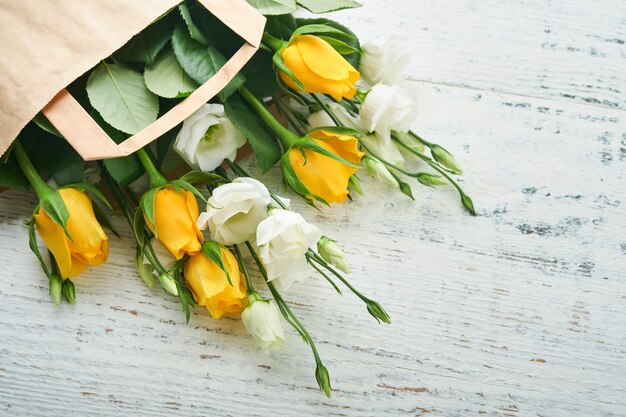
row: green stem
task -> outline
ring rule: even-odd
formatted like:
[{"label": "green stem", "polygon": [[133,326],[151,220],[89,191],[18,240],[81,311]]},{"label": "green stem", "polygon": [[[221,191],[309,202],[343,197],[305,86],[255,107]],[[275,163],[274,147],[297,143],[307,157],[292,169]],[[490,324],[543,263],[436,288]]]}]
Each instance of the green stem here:
[{"label": "green stem", "polygon": [[335,114],[316,94],[311,94],[314,99],[329,116],[338,127],[343,127],[344,125]]},{"label": "green stem", "polygon": [[294,116],[292,110],[282,104],[281,100],[275,97],[274,102],[279,113],[285,117],[289,123],[294,129],[299,136],[305,136],[305,132],[301,123],[298,122]]},{"label": "green stem", "polygon": [[136,152],[136,154],[139,160],[148,174],[150,181],[150,188],[160,187],[164,186],[168,182],[158,169],[154,163],[152,159],[148,153],[143,147]]},{"label": "green stem", "polygon": [[321,365],[322,363],[321,359],[312,338],[306,329],[295,315],[290,309],[273,283],[268,280],[267,273],[261,261],[250,243],[246,241],[246,246],[253,257],[276,302],[281,306],[285,314],[284,314],[290,323],[305,339],[311,348],[313,354],[317,365]]},{"label": "green stem", "polygon": [[270,112],[265,105],[252,94],[245,86],[242,86],[238,89],[242,96],[250,105],[267,125],[279,138],[285,149],[289,148],[300,138],[281,124]]},{"label": "green stem", "polygon": [[37,170],[31,162],[22,145],[19,141],[15,141],[13,147],[13,151],[19,166],[31,185],[40,200],[46,195],[54,189],[42,179]]},{"label": "green stem", "polygon": [[309,256],[319,264],[329,271],[336,277],[358,297],[362,300],[366,302],[371,300],[365,296],[357,290],[340,274],[336,271],[319,255],[312,250],[310,248],[307,254]]},{"label": "green stem", "polygon": [[280,39],[277,38],[266,32],[265,31],[262,37],[262,42],[274,52],[276,52],[281,49],[283,48],[286,43]]},{"label": "green stem", "polygon": [[248,293],[252,293],[255,292],[250,276],[244,261],[243,258],[242,254],[237,244],[233,246],[235,253],[235,254],[239,264],[239,266],[244,275],[246,282],[248,290]]}]

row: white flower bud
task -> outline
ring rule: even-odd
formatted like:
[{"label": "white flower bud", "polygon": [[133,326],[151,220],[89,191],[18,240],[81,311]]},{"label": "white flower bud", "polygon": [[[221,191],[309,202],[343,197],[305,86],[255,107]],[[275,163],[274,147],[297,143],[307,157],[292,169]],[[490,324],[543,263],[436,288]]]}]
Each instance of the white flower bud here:
[{"label": "white flower bud", "polygon": [[263,349],[279,347],[283,344],[285,339],[283,329],[281,313],[275,303],[271,301],[262,300],[258,294],[253,293],[248,296],[249,303],[241,315],[242,321],[247,331]]},{"label": "white flower bud", "polygon": [[387,168],[384,164],[377,159],[369,156],[365,156],[362,161],[362,162],[366,169],[374,178],[387,184],[395,188],[399,187],[398,181],[396,179]]},{"label": "white flower bud", "polygon": [[336,241],[324,236],[322,236],[317,244],[319,254],[323,259],[346,274],[351,272],[351,266],[347,262],[341,247]]}]

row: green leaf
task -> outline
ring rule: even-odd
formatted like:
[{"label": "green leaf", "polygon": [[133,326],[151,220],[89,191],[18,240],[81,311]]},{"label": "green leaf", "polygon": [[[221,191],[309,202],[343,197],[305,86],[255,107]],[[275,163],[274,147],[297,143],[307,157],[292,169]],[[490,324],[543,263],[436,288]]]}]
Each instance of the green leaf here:
[{"label": "green leaf", "polygon": [[35,124],[45,131],[58,137],[63,138],[61,134],[52,124],[42,113],[38,113],[32,120]]},{"label": "green leaf", "polygon": [[297,79],[297,78],[285,64],[281,56],[282,50],[279,50],[273,55],[272,60],[275,66],[286,75],[293,80],[296,85],[301,91],[305,90],[304,86],[301,81]]},{"label": "green leaf", "polygon": [[70,240],[72,239],[66,228],[66,223],[70,216],[69,212],[58,190],[53,190],[40,199],[40,206],[50,218],[53,221],[64,229],[65,233]]},{"label": "green leaf", "polygon": [[[37,244],[37,240],[35,230],[35,222],[33,216],[28,223],[29,239],[29,246],[31,250],[35,255],[39,261],[42,269],[48,279],[50,279],[50,275],[51,275],[50,271],[41,254],[39,248]],[[35,210],[36,213],[38,211],[38,207]]]},{"label": "green leaf", "polygon": [[227,115],[231,120],[242,132],[246,137],[251,145],[264,172],[268,171],[281,157],[281,151],[276,136],[269,129],[256,113],[251,109],[243,98],[239,94],[235,94],[228,98],[224,103],[224,108]]},{"label": "green leaf", "polygon": [[351,0],[297,0],[298,5],[302,6],[308,10],[313,13],[323,13],[345,9],[355,8],[363,6],[361,4],[355,1]]},{"label": "green leaf", "polygon": [[248,3],[258,10],[261,14],[268,15],[280,15],[293,12],[297,9],[296,0],[246,0]]},{"label": "green leaf", "polygon": [[[321,24],[338,29],[344,33],[351,35],[349,39],[344,36],[332,33],[328,33],[323,37],[327,42],[329,38],[333,38],[345,43],[359,52],[361,50],[360,43],[357,36],[347,27],[335,21],[324,18],[317,18],[315,19],[297,19],[298,26],[303,26],[317,24]],[[344,55],[344,57],[353,67],[358,69],[360,64],[360,53],[354,53]]]},{"label": "green leaf", "polygon": [[309,24],[298,27],[293,33],[291,39],[297,36],[307,34],[332,34],[337,35],[351,39],[355,37],[354,35],[345,31],[326,24],[321,23],[319,24]]},{"label": "green leaf", "polygon": [[180,178],[181,181],[184,181],[190,184],[201,184],[210,185],[226,181],[223,177],[219,175],[214,173],[210,173],[197,170],[192,170]]},{"label": "green leaf", "polygon": [[[157,187],[149,190],[143,194],[140,200],[140,206],[141,210],[147,219],[153,227],[153,232],[156,238],[157,236],[157,231],[155,226],[154,228],[154,205],[156,192],[160,189]],[[136,223],[138,218],[135,218]]]},{"label": "green leaf", "polygon": [[203,254],[210,260],[216,264],[219,268],[223,270],[226,275],[229,284],[232,286],[231,278],[229,272],[224,264],[219,243],[212,241],[207,241],[202,244],[201,249]]},{"label": "green leaf", "polygon": [[283,40],[288,40],[291,36],[298,26],[294,17],[290,14],[282,14],[284,15],[268,16],[265,29],[266,32],[273,36]]},{"label": "green leaf", "polygon": [[12,155],[11,155],[6,163],[0,164],[0,187],[11,188],[16,189],[27,190],[30,188],[30,184]]},{"label": "green leaf", "polygon": [[179,6],[179,11],[187,27],[190,37],[195,40],[205,45],[208,45],[208,41],[206,38],[196,26],[193,22],[189,9],[185,3],[181,3]]},{"label": "green leaf", "polygon": [[101,62],[93,71],[88,79],[86,87],[90,103],[108,124],[121,131],[130,134],[136,133],[156,120],[159,108],[158,98],[146,87],[143,76],[139,73],[113,64],[108,64]]},{"label": "green leaf", "polygon": [[175,21],[174,17],[165,16],[146,28],[132,38],[113,55],[114,58],[122,61],[141,62],[149,65],[153,64],[155,59],[159,52],[167,43],[171,36]]},{"label": "green leaf", "polygon": [[322,39],[332,46],[339,54],[344,55],[348,55],[354,53],[360,53],[360,50],[356,48],[341,40],[327,36],[320,35],[319,38]]},{"label": "green leaf", "polygon": [[273,67],[272,62],[273,53],[263,50],[259,50],[243,68],[242,71],[246,79],[246,86],[255,96],[262,97],[270,97],[276,94],[279,89],[276,79],[276,73]]},{"label": "green leaf", "polygon": [[167,98],[175,98],[184,97],[188,95],[198,87],[198,84],[195,82],[184,72],[171,48],[167,48],[159,57],[153,65],[145,68],[144,77],[147,88],[151,91],[159,96]]},{"label": "green leaf", "polygon": [[[189,76],[192,79],[199,84],[203,84],[210,78],[219,71],[226,62],[226,58],[213,46],[205,46],[191,38],[188,32],[181,23],[176,28],[172,39],[172,43],[175,55],[182,68]],[[226,86],[217,96],[223,101],[233,94],[246,80],[239,72]]]},{"label": "green leaf", "polygon": [[84,177],[85,165],[85,161],[81,159],[66,166],[53,174],[52,177],[57,184],[62,187],[68,184],[79,182],[83,181]]}]

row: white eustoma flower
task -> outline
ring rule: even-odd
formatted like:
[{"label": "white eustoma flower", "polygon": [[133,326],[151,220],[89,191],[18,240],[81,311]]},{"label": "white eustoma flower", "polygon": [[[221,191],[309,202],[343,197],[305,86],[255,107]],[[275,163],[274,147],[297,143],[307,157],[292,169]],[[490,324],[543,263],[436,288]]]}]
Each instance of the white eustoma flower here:
[{"label": "white eustoma flower", "polygon": [[305,276],[308,266],[305,255],[309,248],[314,248],[322,235],[321,230],[308,222],[299,214],[291,211],[280,209],[273,209],[270,215],[258,225],[256,240],[259,255],[266,269],[269,281],[274,281],[278,288],[283,290],[288,288],[293,282],[301,280]]},{"label": "white eustoma flower", "polygon": [[361,106],[360,117],[364,128],[369,132],[376,132],[386,140],[390,139],[391,131],[407,132],[415,117],[415,105],[411,98],[406,95],[398,86],[390,86],[379,84],[371,89],[367,94]]},{"label": "white eustoma flower", "polygon": [[205,104],[184,121],[181,129],[176,138],[173,148],[191,167],[205,171],[210,171],[220,166],[225,159],[234,160],[238,149],[245,144],[246,139],[242,132],[237,128],[225,114],[224,107],[220,104]]},{"label": "white eustoma flower", "polygon": [[404,78],[406,70],[410,64],[411,60],[411,56],[408,52],[408,43],[404,40],[397,38],[392,38],[385,42],[365,43],[362,47],[362,53],[359,70],[363,79],[372,86],[379,83],[384,84],[391,85],[400,83]]},{"label": "white eustoma flower", "polygon": [[242,177],[234,179],[232,183],[225,184],[215,188],[208,202],[206,211],[200,214],[197,224],[201,230],[208,228],[212,239],[217,242],[226,245],[237,244],[254,239],[258,224],[267,217],[267,208],[271,201],[271,197],[266,187],[260,182],[252,178]]},{"label": "white eustoma flower", "polygon": [[244,310],[241,315],[242,320],[245,327],[248,332],[263,349],[278,347],[284,343],[285,339],[283,330],[282,317],[278,308],[274,302],[261,299],[259,296],[254,293],[248,296],[249,304]]}]

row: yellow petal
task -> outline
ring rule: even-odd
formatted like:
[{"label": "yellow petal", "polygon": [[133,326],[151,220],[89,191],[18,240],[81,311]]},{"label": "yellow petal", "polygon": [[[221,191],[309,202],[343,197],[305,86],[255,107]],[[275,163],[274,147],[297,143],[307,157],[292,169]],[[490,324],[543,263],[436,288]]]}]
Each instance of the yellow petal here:
[{"label": "yellow petal", "polygon": [[62,277],[66,277],[70,276],[72,269],[72,261],[67,238],[61,226],[52,221],[42,208],[34,215],[37,232],[46,246],[52,253],[58,265]]}]

